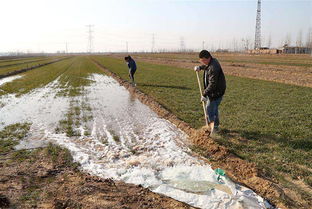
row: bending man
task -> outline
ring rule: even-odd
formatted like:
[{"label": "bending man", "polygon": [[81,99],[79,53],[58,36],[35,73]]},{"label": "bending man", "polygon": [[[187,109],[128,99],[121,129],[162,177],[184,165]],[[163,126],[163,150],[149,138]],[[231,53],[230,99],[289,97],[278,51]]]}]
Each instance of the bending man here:
[{"label": "bending man", "polygon": [[137,68],[136,65],[135,61],[130,57],[132,56],[127,56],[126,58],[125,56],[125,61],[127,62],[129,70],[129,76],[131,80],[133,86],[136,86],[134,79],[134,75],[136,71]]}]

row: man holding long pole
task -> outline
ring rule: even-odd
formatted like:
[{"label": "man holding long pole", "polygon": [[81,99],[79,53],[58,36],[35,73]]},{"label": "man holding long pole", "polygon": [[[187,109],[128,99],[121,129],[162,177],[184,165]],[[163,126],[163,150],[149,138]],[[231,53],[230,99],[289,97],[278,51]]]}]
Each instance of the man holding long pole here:
[{"label": "man holding long pole", "polygon": [[[212,57],[210,53],[206,50],[202,50],[199,54],[200,62],[204,65],[200,66],[195,66],[194,69],[197,74],[200,70],[204,70],[203,80],[204,86],[204,90],[205,91],[201,92],[201,85],[198,79],[201,95],[201,100],[203,103],[206,102],[206,110],[204,109],[206,120],[210,129],[210,136],[215,131],[219,131],[219,114],[218,107],[221,102],[226,89],[226,82],[224,74],[220,64],[217,59]],[[207,116],[206,114],[207,111]]]}]

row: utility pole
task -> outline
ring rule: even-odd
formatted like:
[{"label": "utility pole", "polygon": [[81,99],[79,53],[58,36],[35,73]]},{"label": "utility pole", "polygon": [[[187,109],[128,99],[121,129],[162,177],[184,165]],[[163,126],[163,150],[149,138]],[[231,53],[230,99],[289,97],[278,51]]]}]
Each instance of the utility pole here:
[{"label": "utility pole", "polygon": [[261,47],[261,0],[258,0],[257,7],[256,25],[255,36],[255,44],[254,49],[260,49]]},{"label": "utility pole", "polygon": [[68,45],[66,41],[66,54],[68,54]]},{"label": "utility pole", "polygon": [[155,49],[155,35],[153,32],[152,37],[152,45],[151,52],[153,53]]},{"label": "utility pole", "polygon": [[205,41],[203,41],[202,44],[202,50],[206,49],[205,48]]},{"label": "utility pole", "polygon": [[91,54],[93,50],[93,39],[92,32],[93,34],[92,27],[95,25],[86,25],[87,28],[88,26],[88,49],[87,51]]},{"label": "utility pole", "polygon": [[126,41],[126,51],[128,54],[128,41]]}]

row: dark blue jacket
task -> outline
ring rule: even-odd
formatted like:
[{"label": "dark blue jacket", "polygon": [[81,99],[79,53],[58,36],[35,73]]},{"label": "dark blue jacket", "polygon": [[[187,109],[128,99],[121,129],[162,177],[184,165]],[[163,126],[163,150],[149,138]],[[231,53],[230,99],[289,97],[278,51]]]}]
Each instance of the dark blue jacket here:
[{"label": "dark blue jacket", "polygon": [[135,61],[132,59],[130,59],[128,63],[129,70],[130,68],[132,72],[135,72],[137,68],[136,65]]}]

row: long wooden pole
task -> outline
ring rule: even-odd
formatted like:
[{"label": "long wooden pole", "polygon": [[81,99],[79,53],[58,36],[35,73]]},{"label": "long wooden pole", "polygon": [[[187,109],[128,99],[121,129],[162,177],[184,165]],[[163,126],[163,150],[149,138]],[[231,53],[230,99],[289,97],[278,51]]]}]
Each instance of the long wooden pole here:
[{"label": "long wooden pole", "polygon": [[[205,117],[205,121],[206,121],[207,128],[209,128],[208,118],[207,117],[206,106],[204,101],[202,101],[203,108]],[[196,71],[197,78],[200,92],[201,97],[203,94],[202,95],[202,90],[200,81],[199,77],[199,73],[200,72]]]}]

